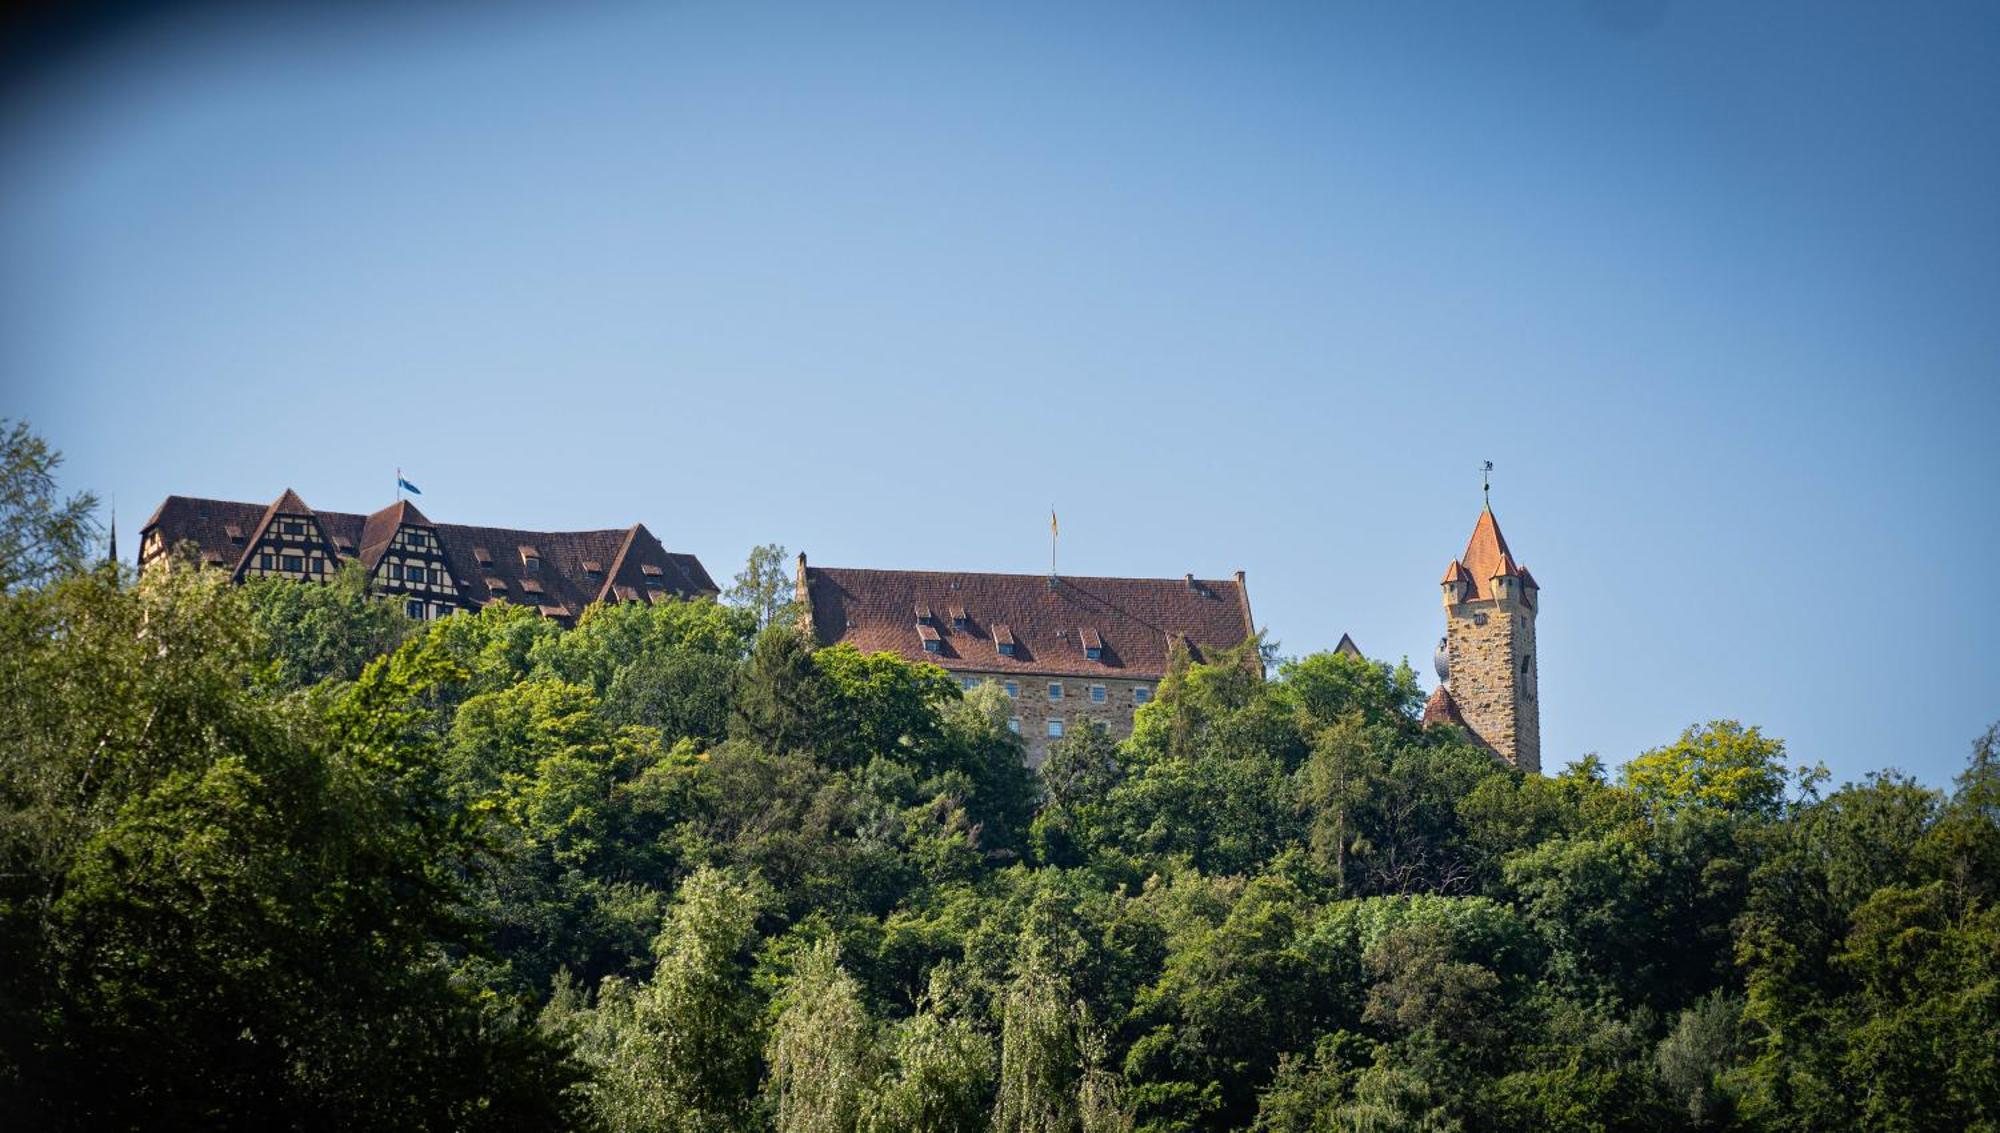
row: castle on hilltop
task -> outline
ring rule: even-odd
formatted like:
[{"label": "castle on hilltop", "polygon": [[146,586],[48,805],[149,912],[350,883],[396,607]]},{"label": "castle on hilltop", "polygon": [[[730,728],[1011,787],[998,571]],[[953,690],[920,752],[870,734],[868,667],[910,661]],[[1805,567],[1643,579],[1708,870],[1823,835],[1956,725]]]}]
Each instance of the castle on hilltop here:
[{"label": "castle on hilltop", "polygon": [[[1255,633],[1244,573],[1226,579],[1124,578],[814,567],[800,553],[794,583],[803,626],[822,646],[843,642],[943,668],[969,689],[991,680],[1007,693],[1031,763],[1039,764],[1048,744],[1085,720],[1103,724],[1114,739],[1130,735],[1135,712],[1150,700],[1178,654],[1203,662],[1246,643]],[[141,529],[141,569],[183,550],[240,581],[259,576],[326,582],[347,562],[359,562],[370,591],[421,621],[498,603],[521,604],[568,626],[591,604],[713,597],[719,590],[695,556],[667,551],[645,526],[592,531],[535,531],[433,523],[407,499],[369,515],[316,511],[289,489],[269,504],[170,496]],[[1424,707],[1423,720],[1459,726],[1499,758],[1528,772],[1541,769],[1534,645],[1539,586],[1514,559],[1489,505],[1481,513],[1464,553],[1448,565],[1442,583],[1447,630],[1435,653],[1440,684]],[[1345,634],[1335,651],[1358,657],[1359,651]]]}]

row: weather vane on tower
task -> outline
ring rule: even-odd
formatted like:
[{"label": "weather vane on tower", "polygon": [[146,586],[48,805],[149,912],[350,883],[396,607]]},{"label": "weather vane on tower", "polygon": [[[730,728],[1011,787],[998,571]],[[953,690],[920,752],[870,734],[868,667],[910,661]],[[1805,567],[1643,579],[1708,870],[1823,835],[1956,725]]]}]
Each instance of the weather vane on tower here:
[{"label": "weather vane on tower", "polygon": [[1486,503],[1490,506],[1490,475],[1494,467],[1493,461],[1488,460],[1483,462],[1482,473],[1482,494]]}]

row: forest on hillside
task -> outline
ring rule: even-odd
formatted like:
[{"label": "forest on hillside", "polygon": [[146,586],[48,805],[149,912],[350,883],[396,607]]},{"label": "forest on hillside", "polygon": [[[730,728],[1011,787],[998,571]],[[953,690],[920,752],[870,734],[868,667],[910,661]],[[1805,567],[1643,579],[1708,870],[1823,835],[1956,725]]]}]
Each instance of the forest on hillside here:
[{"label": "forest on hillside", "polygon": [[1123,743],[1079,727],[1028,770],[999,688],[964,689],[938,669],[842,647],[814,649],[751,569],[738,601],[594,607],[568,630],[514,606],[418,624],[364,594],[362,580],[236,585],[189,562],[146,574],[95,563],[93,500],[55,491],[56,456],[19,426],[7,434],[0,532],[0,1106],[7,1129],[549,1129],[790,1133],[1211,1131],[2000,1130],[2000,728],[1984,734],[1949,791],[1888,771],[1837,787],[1752,725],[1704,722],[1613,768],[1590,756],[1548,776],[1514,773],[1449,727],[1424,727],[1410,669],[1325,652],[1262,668],[1255,652],[1178,664]]}]

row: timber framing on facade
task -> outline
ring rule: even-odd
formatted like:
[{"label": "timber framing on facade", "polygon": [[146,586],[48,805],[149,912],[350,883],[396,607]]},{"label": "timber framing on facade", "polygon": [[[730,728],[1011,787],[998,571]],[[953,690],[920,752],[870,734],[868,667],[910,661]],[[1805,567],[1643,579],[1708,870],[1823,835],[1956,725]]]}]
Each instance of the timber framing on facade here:
[{"label": "timber framing on facade", "polygon": [[584,531],[539,531],[433,523],[407,499],[369,515],[316,511],[289,488],[268,505],[170,495],[140,531],[139,566],[143,569],[182,549],[207,566],[229,570],[234,581],[264,576],[325,583],[347,562],[358,562],[367,573],[371,592],[398,602],[409,616],[428,620],[498,602],[528,605],[554,620],[574,620],[588,604],[716,596],[718,588],[695,556],[668,552],[642,523],[627,528]]}]

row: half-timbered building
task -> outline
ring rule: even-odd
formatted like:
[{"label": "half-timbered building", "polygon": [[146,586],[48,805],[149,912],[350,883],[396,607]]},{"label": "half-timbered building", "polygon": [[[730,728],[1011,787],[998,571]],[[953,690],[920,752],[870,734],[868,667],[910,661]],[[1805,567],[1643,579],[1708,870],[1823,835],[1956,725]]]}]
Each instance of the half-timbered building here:
[{"label": "half-timbered building", "polygon": [[411,501],[403,500],[370,515],[316,511],[290,488],[269,505],[170,495],[141,529],[139,564],[142,570],[180,549],[205,565],[228,570],[235,581],[258,577],[326,582],[345,564],[355,561],[367,574],[370,591],[396,602],[412,617],[428,620],[498,602],[528,605],[554,620],[571,620],[595,602],[641,602],[717,595],[718,589],[695,555],[667,551],[642,523],[616,530],[542,531],[432,523]]}]

